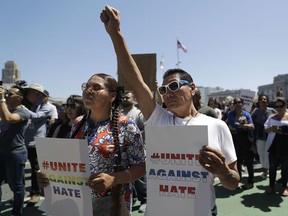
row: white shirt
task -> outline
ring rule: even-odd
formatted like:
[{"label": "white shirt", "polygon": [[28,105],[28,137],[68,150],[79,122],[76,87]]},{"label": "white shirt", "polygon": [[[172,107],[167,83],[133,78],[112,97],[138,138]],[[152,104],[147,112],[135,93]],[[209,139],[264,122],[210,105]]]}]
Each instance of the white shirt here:
[{"label": "white shirt", "polygon": [[[190,117],[182,118],[174,117],[173,113],[169,112],[164,109],[158,104],[157,104],[154,111],[150,117],[145,123],[145,125],[204,125],[208,125],[208,138],[209,142],[208,145],[222,152],[225,156],[225,160],[227,164],[229,164],[236,161],[237,159],[232,137],[230,131],[228,127],[224,121],[207,116],[203,114],[199,114],[198,116],[192,118]],[[213,184],[214,179],[213,175],[209,175],[210,179],[210,189],[211,193],[210,197],[211,209],[215,206],[215,192]]]}]

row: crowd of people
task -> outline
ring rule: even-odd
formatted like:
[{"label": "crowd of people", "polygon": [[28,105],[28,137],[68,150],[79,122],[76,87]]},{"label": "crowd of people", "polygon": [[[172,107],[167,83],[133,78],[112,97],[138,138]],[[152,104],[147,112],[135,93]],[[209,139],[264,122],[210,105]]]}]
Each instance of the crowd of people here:
[{"label": "crowd of people", "polygon": [[[180,125],[184,126],[197,125],[203,125],[208,126],[208,144],[199,149],[199,162],[209,173],[209,185],[213,189],[213,178],[218,177],[223,186],[229,189],[251,189],[254,185],[254,161],[258,156],[263,170],[263,178],[269,177],[269,185],[266,192],[270,194],[275,193],[276,170],[280,167],[281,171],[282,196],[288,196],[287,182],[288,178],[288,114],[286,109],[287,101],[282,97],[278,97],[272,107],[268,107],[270,99],[265,95],[259,95],[258,100],[253,110],[243,110],[244,101],[239,97],[229,101],[221,107],[215,98],[210,98],[207,106],[201,102],[201,95],[189,73],[179,68],[167,70],[163,76],[163,82],[158,90],[163,99],[163,105],[155,102],[152,92],[146,84],[138,68],[129,51],[124,38],[120,30],[120,12],[114,8],[106,6],[100,17],[113,44],[114,48],[121,71],[125,71],[124,75],[132,90],[124,91],[112,76],[102,73],[92,75],[82,86],[82,95],[70,95],[65,104],[50,104],[49,99],[49,92],[40,84],[32,84],[27,87],[18,85],[13,86],[7,91],[0,85],[0,183],[6,181],[13,192],[13,204],[12,215],[24,215],[22,210],[25,196],[24,171],[26,160],[31,163],[31,187],[29,204],[34,205],[39,202],[42,188],[49,185],[49,180],[40,169],[35,144],[35,137],[46,137],[80,139],[87,139],[87,143],[90,162],[90,173],[89,184],[92,196],[93,215],[127,215],[131,215],[133,203],[138,199],[141,203],[139,212],[145,212],[146,208],[145,145],[144,125]],[[209,209],[211,215],[217,215],[215,192],[211,189],[210,193],[211,205]],[[248,177],[246,184],[242,180],[242,174],[243,166],[247,167]],[[0,188],[0,199],[2,193]]]}]

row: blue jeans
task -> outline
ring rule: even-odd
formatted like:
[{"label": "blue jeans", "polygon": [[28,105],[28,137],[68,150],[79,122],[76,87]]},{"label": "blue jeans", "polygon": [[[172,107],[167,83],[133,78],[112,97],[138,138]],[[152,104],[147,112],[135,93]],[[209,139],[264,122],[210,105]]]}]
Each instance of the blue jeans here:
[{"label": "blue jeans", "polygon": [[[22,216],[22,212],[24,200],[25,192],[25,181],[24,179],[25,175],[24,173],[25,163],[27,160],[27,151],[19,153],[11,153],[7,155],[1,155],[0,158],[0,182],[1,182],[6,178],[8,184],[10,188],[13,192],[14,198],[13,205],[12,214],[16,216]],[[2,191],[0,186],[0,201],[2,197]],[[1,208],[1,202],[0,204],[0,210]]]}]

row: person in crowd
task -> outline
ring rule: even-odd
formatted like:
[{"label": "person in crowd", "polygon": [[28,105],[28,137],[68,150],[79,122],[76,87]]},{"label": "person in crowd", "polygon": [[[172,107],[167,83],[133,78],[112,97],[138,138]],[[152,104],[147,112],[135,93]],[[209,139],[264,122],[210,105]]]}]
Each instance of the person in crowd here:
[{"label": "person in crowd", "polygon": [[276,99],[280,98],[284,98],[284,94],[282,90],[280,90],[276,92]]},{"label": "person in crowd", "polygon": [[248,176],[248,181],[246,185],[240,186],[245,189],[249,189],[253,188],[254,184],[254,178],[253,157],[254,157],[252,149],[252,132],[254,129],[254,125],[250,113],[243,109],[243,99],[235,98],[233,102],[235,107],[236,108],[228,113],[228,123],[233,139],[237,156],[238,161],[237,162],[237,168],[239,172],[241,179],[242,175],[241,170],[243,163],[247,166]]},{"label": "person in crowd", "polygon": [[216,99],[217,98],[211,97],[210,97],[208,101],[208,104],[207,105],[213,109],[214,109],[217,115],[218,120],[219,119],[222,119],[222,112],[220,108],[219,110],[219,104]]},{"label": "person in crowd", "polygon": [[122,101],[121,111],[123,114],[128,116],[132,118],[136,123],[142,134],[143,140],[145,140],[144,137],[144,118],[142,113],[140,109],[139,109],[135,106],[136,100],[133,92],[128,90],[124,92],[123,103]]},{"label": "person in crowd", "polygon": [[[87,139],[88,143],[88,149],[90,160],[90,169],[91,175],[89,179],[89,184],[92,190],[93,215],[130,215],[132,208],[132,187],[131,183],[145,174],[145,152],[141,132],[138,128],[134,120],[120,113],[120,108],[123,92],[116,81],[112,76],[105,74],[94,74],[87,82],[82,84],[82,88],[83,92],[82,96],[84,105],[88,112],[86,115],[76,118],[71,131],[71,138],[83,139]],[[48,185],[49,181],[42,172],[38,172],[38,178],[39,184],[43,187]]]},{"label": "person in crowd", "polygon": [[[13,206],[12,210],[11,215],[19,216],[23,215],[23,207],[25,192],[24,174],[25,163],[27,159],[27,150],[25,144],[24,138],[24,134],[30,115],[26,108],[22,104],[23,100],[25,96],[25,91],[20,87],[15,85],[11,87],[11,88],[6,95],[5,91],[1,85],[0,88],[0,184],[5,178],[13,194]],[[2,195],[1,185],[0,188],[0,202]],[[0,213],[1,211],[1,201],[0,203]]]},{"label": "person in crowd", "polygon": [[53,104],[57,109],[58,117],[54,123],[49,127],[46,137],[52,137],[56,129],[59,125],[64,124],[69,121],[69,120],[65,111],[65,109],[62,103],[62,105],[61,105],[57,103],[53,103]]},{"label": "person in crowd", "polygon": [[206,105],[201,102],[201,94],[200,90],[196,89],[196,90],[193,96],[193,103],[195,107],[198,112],[214,118],[217,118],[217,114],[214,109]]},{"label": "person in crowd", "polygon": [[228,113],[232,110],[234,110],[234,98],[229,98],[231,97],[227,98],[226,99],[226,106],[222,114],[222,120],[226,122],[228,125]]},{"label": "person in crowd", "polygon": [[52,124],[54,124],[57,119],[58,119],[58,115],[57,108],[55,105],[50,102],[49,101],[49,92],[46,90],[44,90],[45,98],[44,96],[43,103],[47,104],[48,107],[50,107],[50,115],[48,119],[47,126],[47,131],[49,131],[49,127],[50,128]]},{"label": "person in crowd", "polygon": [[269,188],[265,191],[269,194],[275,194],[275,185],[277,169],[280,164],[281,170],[281,182],[282,188],[281,195],[286,197],[288,194],[287,184],[288,176],[288,112],[286,111],[287,105],[286,101],[282,98],[278,98],[275,103],[275,108],[277,113],[269,116],[264,125],[265,131],[269,134],[267,139],[265,148],[269,155]]},{"label": "person in crowd", "polygon": [[[122,108],[121,112],[125,115],[126,115],[133,119],[136,123],[142,134],[143,140],[145,144],[144,125],[144,118],[141,111],[135,106],[136,101],[133,93],[134,92],[126,90],[128,91],[125,91],[122,104]],[[137,198],[139,200],[141,205],[140,206],[138,212],[140,213],[144,213],[146,209],[146,202],[147,204],[146,198],[147,200],[146,176],[144,176],[139,179],[135,180],[135,182],[133,182],[133,202],[137,202]]]},{"label": "person in crowd", "polygon": [[272,108],[268,107],[269,101],[269,99],[267,95],[262,94],[258,96],[258,107],[255,108],[251,115],[255,128],[255,135],[257,151],[262,168],[263,172],[261,175],[263,178],[267,178],[268,174],[269,166],[268,153],[265,149],[265,146],[268,134],[266,132],[264,126],[264,124],[270,115],[272,115],[276,111]]},{"label": "person in crowd", "polygon": [[39,84],[32,84],[26,88],[27,93],[26,98],[26,102],[25,106],[27,107],[30,114],[30,119],[28,123],[28,126],[25,132],[25,143],[28,150],[28,159],[31,165],[31,185],[30,198],[28,201],[28,205],[35,205],[40,199],[41,190],[40,189],[37,180],[37,172],[39,169],[39,167],[37,155],[35,143],[35,137],[46,137],[47,133],[47,122],[50,117],[51,113],[51,108],[45,103],[43,101],[47,96],[44,91],[44,87]]},{"label": "person in crowd", "polygon": [[[196,87],[191,76],[186,72],[180,69],[172,69],[165,72],[163,83],[158,89],[163,98],[168,110],[164,109],[154,101],[152,92],[144,81],[140,71],[129,51],[124,38],[120,30],[120,14],[118,10],[107,5],[100,15],[101,20],[104,24],[106,30],[112,41],[121,71],[125,71],[125,76],[126,80],[132,88],[144,117],[147,125],[208,125],[208,134],[210,143],[201,149],[199,155],[199,161],[202,166],[210,172],[209,176],[211,185],[208,187],[213,188],[213,180],[214,176],[218,176],[223,186],[230,189],[236,189],[239,181],[239,175],[237,171],[237,160],[230,131],[227,126],[223,121],[201,114],[196,110],[192,99],[195,95]],[[215,193],[212,188],[209,196],[211,199],[211,206],[207,207],[211,209],[211,215],[216,215]]]},{"label": "person in crowd", "polygon": [[82,97],[79,95],[72,95],[67,99],[66,104],[63,104],[63,105],[65,109],[65,113],[67,117],[69,120],[68,121],[64,123],[59,125],[55,130],[55,131],[52,136],[52,137],[59,138],[68,138],[70,137],[71,129],[72,125],[77,117],[80,116],[84,115],[86,113],[86,109],[84,107]]}]

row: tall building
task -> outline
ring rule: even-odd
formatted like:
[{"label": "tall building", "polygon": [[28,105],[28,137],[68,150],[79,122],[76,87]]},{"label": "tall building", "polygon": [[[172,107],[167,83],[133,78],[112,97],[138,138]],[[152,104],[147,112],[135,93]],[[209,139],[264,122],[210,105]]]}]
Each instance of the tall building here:
[{"label": "tall building", "polygon": [[3,83],[10,84],[15,83],[15,81],[21,80],[21,75],[17,65],[16,62],[12,61],[8,61],[5,63],[5,67],[6,68],[2,69],[2,79],[1,79]]},{"label": "tall building", "polygon": [[282,75],[278,75],[273,78],[273,83],[265,85],[259,86],[258,87],[258,93],[261,94],[266,94],[269,98],[270,101],[275,101],[276,99],[276,95],[278,91],[282,91],[286,100],[288,97],[288,74],[280,74]]}]

